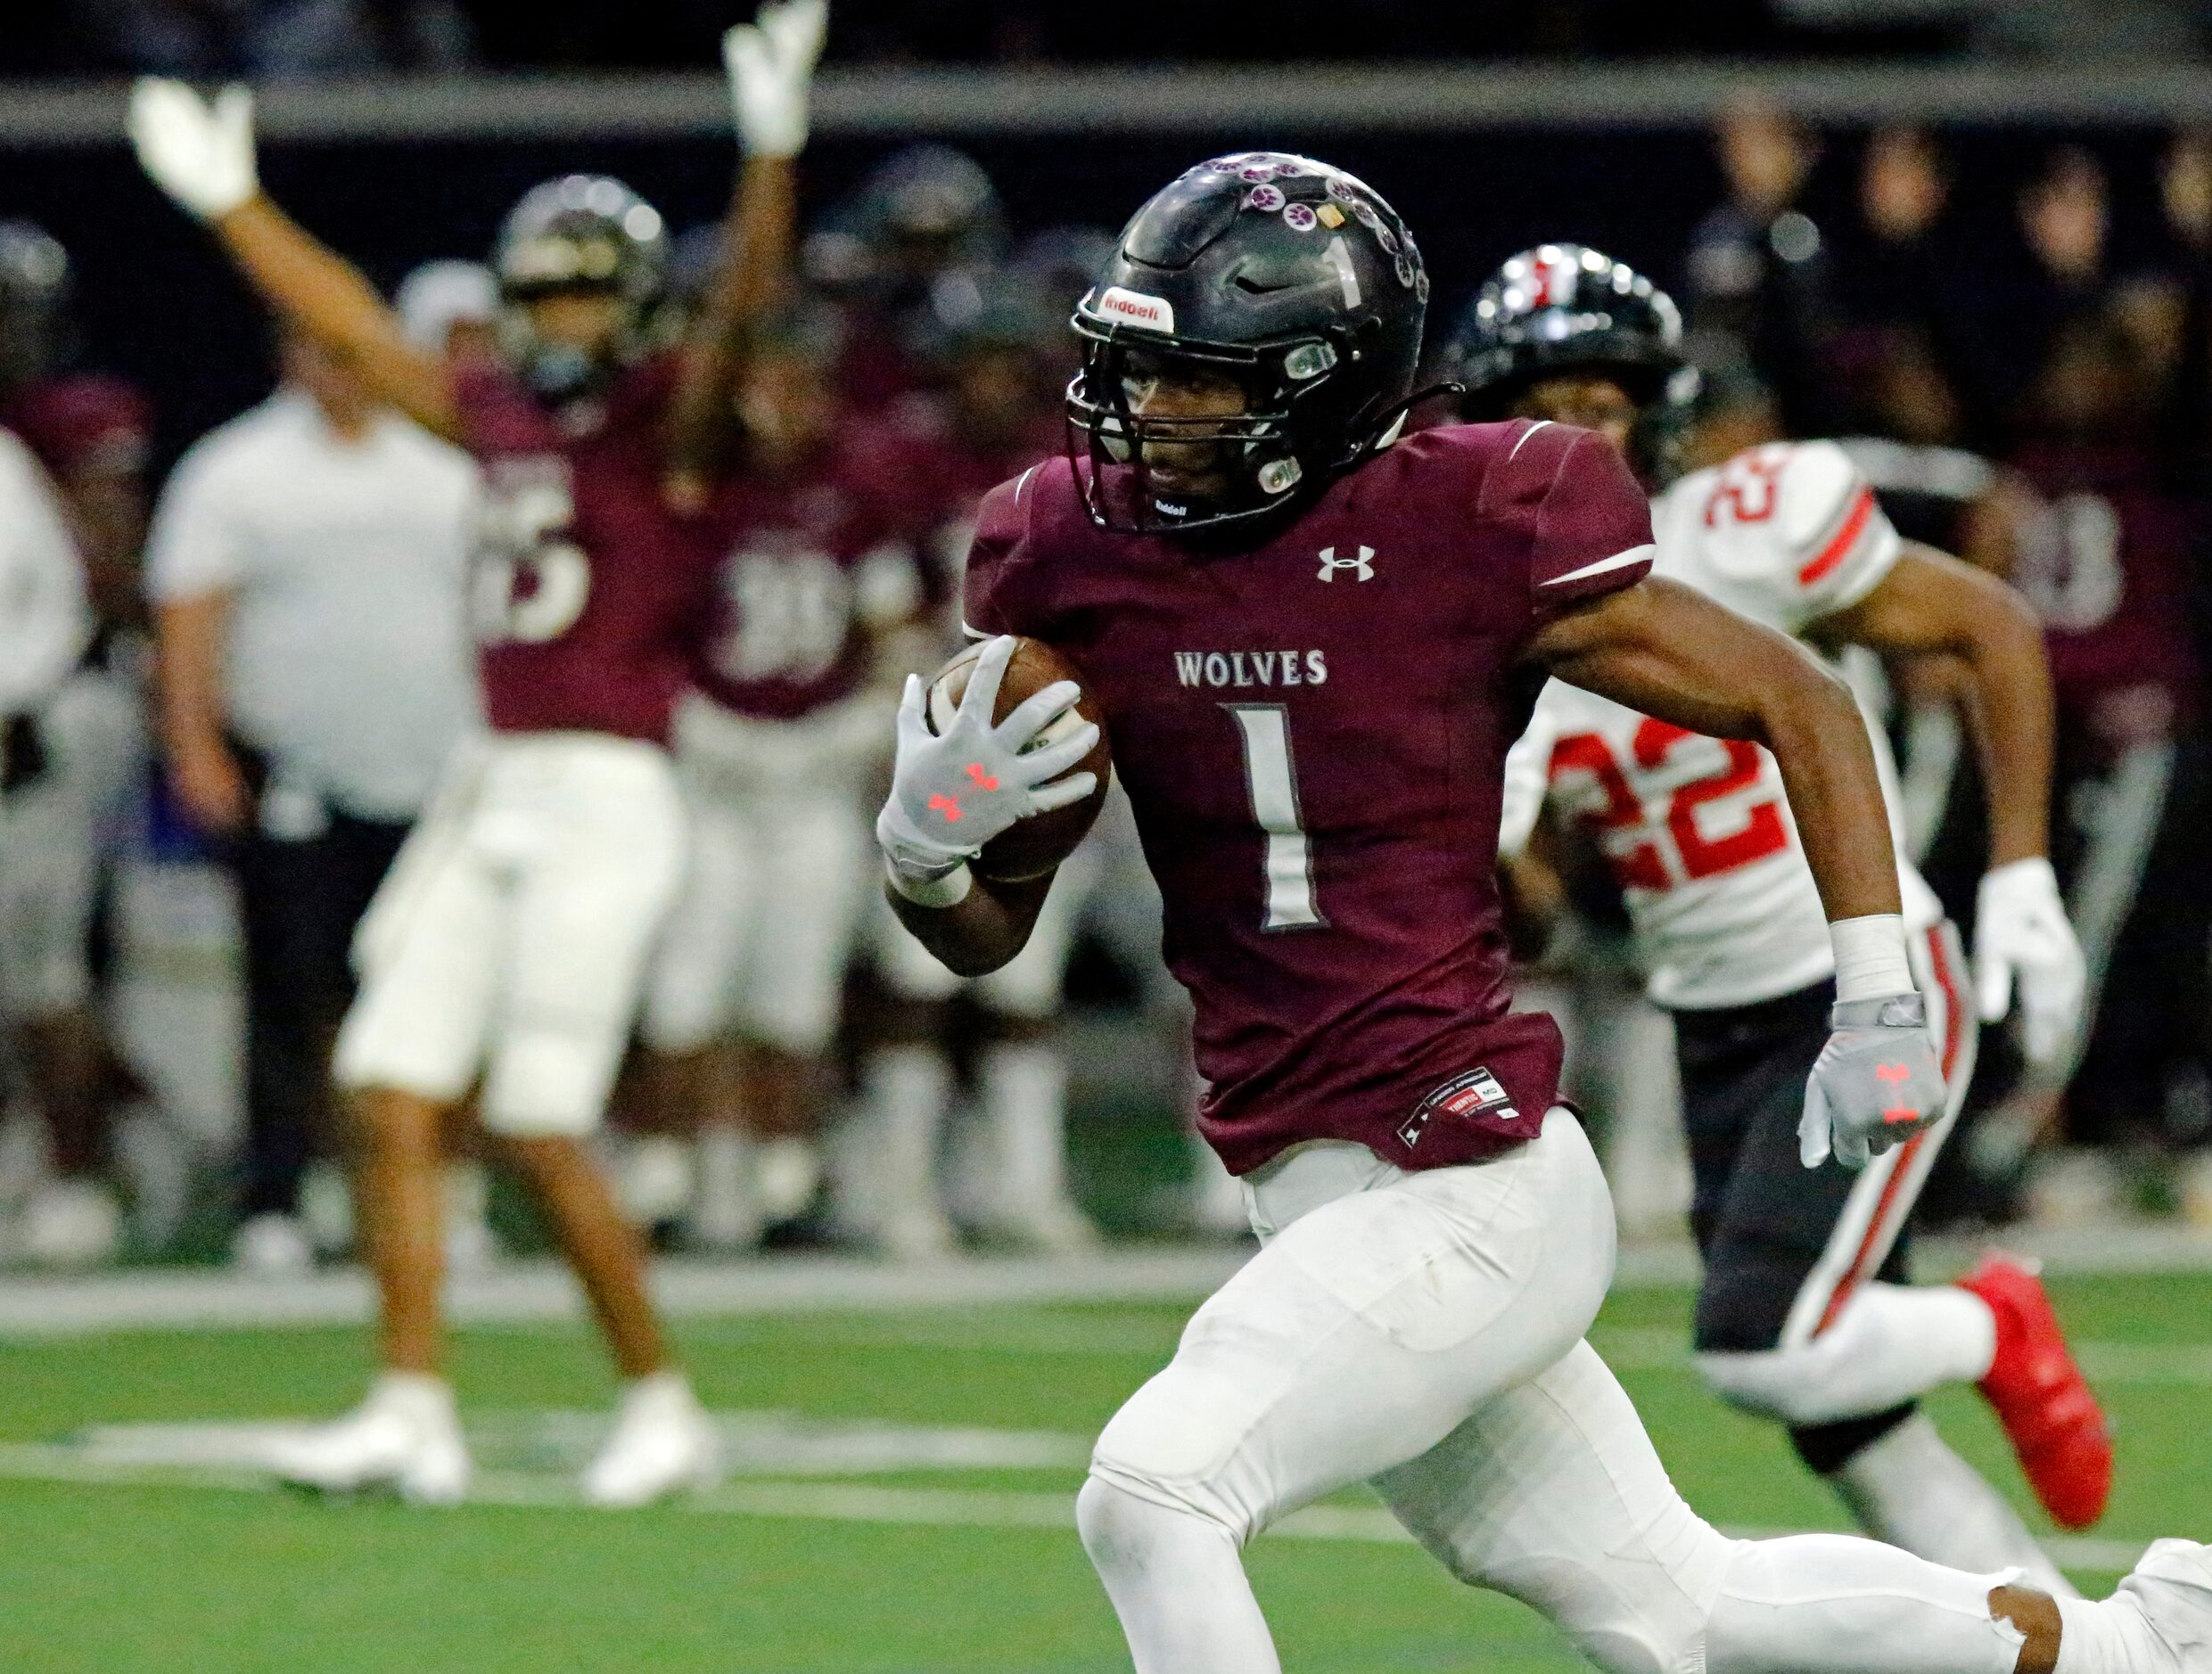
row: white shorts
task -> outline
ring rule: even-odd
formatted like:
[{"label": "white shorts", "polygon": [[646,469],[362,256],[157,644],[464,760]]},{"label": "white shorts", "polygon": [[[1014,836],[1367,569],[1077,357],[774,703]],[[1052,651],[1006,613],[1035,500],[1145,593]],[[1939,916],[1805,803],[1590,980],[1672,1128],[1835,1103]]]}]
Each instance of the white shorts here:
[{"label": "white shorts", "polygon": [[836,1026],[843,975],[861,911],[876,874],[864,808],[865,779],[891,733],[889,714],[880,699],[849,699],[800,719],[776,723],[737,717],[701,698],[688,702],[678,717],[677,759],[693,827],[687,874],[648,979],[644,1032],[649,1045],[667,1053],[695,1050],[732,1032],[802,1055],[825,1050]]},{"label": "white shorts", "polygon": [[650,743],[596,734],[555,734],[471,739],[457,749],[440,789],[362,920],[353,951],[362,989],[340,1032],[334,1071],[342,1086],[392,1087],[443,1102],[457,1101],[482,1076],[484,1122],[490,1130],[516,1137],[582,1136],[596,1127],[635,1019],[646,960],[680,879],[686,818],[668,753]]},{"label": "white shorts", "polygon": [[943,1002],[966,988],[979,1004],[992,1013],[1028,1021],[1044,1021],[1057,1014],[1061,1006],[1065,970],[1078,924],[1097,881],[1097,861],[1085,846],[1061,866],[1024,949],[1006,965],[970,982],[945,968],[900,923],[876,889],[876,955],[878,970],[894,997],[912,1001]]},{"label": "white shorts", "polygon": [[147,755],[143,713],[136,688],[118,676],[86,669],[70,677],[39,717],[47,758],[46,772],[34,784],[0,800],[0,1013],[12,1019],[45,1017],[85,1005],[90,996],[89,943],[102,866],[117,844],[132,791],[140,782]]},{"label": "white shorts", "polygon": [[1191,1319],[1172,1361],[1113,1418],[1097,1445],[1091,1473],[1129,1493],[1214,1522],[1242,1543],[1286,1514],[1356,1481],[1370,1481],[1402,1522],[1459,1577],[1522,1598],[1555,1620],[1603,1665],[1679,1674],[1673,1646],[1698,1643],[1733,1549],[1676,1495],[1624,1391],[1583,1337],[1608,1287],[1615,1251],[1613,1213],[1599,1163],[1572,1114],[1555,1108],[1537,1140],[1486,1164],[1406,1174],[1357,1146],[1328,1141],[1298,1147],[1244,1179],[1261,1252]]}]

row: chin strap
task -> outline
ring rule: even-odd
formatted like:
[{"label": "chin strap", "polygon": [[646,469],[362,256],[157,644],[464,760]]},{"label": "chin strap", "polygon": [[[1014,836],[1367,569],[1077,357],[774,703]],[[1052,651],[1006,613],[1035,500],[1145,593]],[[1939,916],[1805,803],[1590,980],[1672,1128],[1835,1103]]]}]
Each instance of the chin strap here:
[{"label": "chin strap", "polygon": [[1362,457],[1387,447],[1398,440],[1405,423],[1414,408],[1430,400],[1444,397],[1458,398],[1467,395],[1466,386],[1457,382],[1444,381],[1418,390],[1386,409],[1379,418],[1370,440],[1361,447],[1355,458]]}]

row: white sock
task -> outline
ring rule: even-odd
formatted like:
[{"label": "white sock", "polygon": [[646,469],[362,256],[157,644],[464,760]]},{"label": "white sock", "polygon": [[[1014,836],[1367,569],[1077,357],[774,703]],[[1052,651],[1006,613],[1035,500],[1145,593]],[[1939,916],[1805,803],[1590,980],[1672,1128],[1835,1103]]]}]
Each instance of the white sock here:
[{"label": "white sock", "polygon": [[1954,1286],[1912,1287],[1872,1282],[1858,1288],[1827,1330],[1801,1345],[1756,1352],[1707,1352],[1697,1359],[1712,1387],[1732,1403],[1801,1425],[1821,1424],[1886,1411],[1947,1384],[1978,1380],[1987,1372],[1994,1353],[1994,1318],[1981,1298]]},{"label": "white sock", "polygon": [[1916,1414],[1867,1447],[1827,1478],[1863,1530],[1875,1538],[1937,1563],[1978,1573],[2019,1568],[2026,1583],[2062,1597],[2076,1590],[2036,1543],[2021,1519],[1990,1483],[1948,1446],[1926,1417]]},{"label": "white sock", "polygon": [[1706,1623],[1706,1674],[2013,1674],[2025,1635],[2010,1622],[1992,1616],[1986,1599],[1990,1590],[2014,1579],[2008,1573],[1976,1574],[1939,1567],[1893,1547],[1849,1536],[1809,1535],[1739,1544]]},{"label": "white sock", "polygon": [[935,1178],[938,1147],[951,1099],[951,1069],[942,1053],[931,1046],[900,1046],[872,1054],[865,1071],[865,1093],[873,1140],[858,1160],[865,1181],[863,1213],[870,1220],[884,1219],[901,1210],[937,1206]]},{"label": "white sock", "polygon": [[981,1099],[997,1161],[996,1200],[1004,1202],[1035,1202],[1057,1200],[1065,1194],[1065,1134],[1067,1071],[1063,1055],[1056,1046],[1032,1042],[993,1044],[983,1055],[979,1077]]},{"label": "white sock", "polygon": [[448,1427],[457,1423],[456,1402],[449,1384],[442,1376],[433,1374],[386,1370],[380,1374],[371,1388],[367,1404],[391,1409],[424,1427]]},{"label": "white sock", "polygon": [[698,1137],[695,1197],[688,1223],[694,1235],[710,1247],[727,1249],[744,1248],[759,1243],[763,1225],[755,1177],[758,1145],[750,1135],[730,1123],[720,1122],[703,1128]]},{"label": "white sock", "polygon": [[1092,1476],[1078,1495],[1077,1517],[1081,1537],[1121,1621],[1137,1674],[1280,1674],[1279,1661],[1229,1533],[1223,1528],[1190,1512],[1174,1511]]}]

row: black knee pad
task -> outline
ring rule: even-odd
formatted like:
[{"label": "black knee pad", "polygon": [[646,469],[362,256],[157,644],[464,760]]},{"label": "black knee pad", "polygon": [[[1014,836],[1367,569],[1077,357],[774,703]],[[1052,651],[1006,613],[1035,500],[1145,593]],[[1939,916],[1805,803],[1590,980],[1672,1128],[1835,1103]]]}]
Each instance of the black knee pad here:
[{"label": "black knee pad", "polygon": [[1916,1402],[1909,1402],[1883,1412],[1818,1425],[1793,1427],[1789,1432],[1793,1447],[1807,1467],[1823,1476],[1834,1473],[1866,1448],[1871,1445],[1913,1415],[1917,1408]]}]

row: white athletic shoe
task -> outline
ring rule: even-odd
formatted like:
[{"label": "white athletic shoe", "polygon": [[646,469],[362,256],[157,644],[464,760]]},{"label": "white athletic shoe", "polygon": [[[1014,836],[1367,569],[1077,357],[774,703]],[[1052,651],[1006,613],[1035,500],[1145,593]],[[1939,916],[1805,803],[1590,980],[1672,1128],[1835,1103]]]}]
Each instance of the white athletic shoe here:
[{"label": "white athletic shoe", "polygon": [[2116,1610],[2131,1602],[2153,1641],[2126,1663],[2131,1673],[2167,1674],[2212,1674],[2212,1547],[2183,1539],[2167,1539],[2153,1542],[2104,1607]]},{"label": "white athletic shoe", "polygon": [[315,1251],[307,1232],[298,1219],[274,1212],[252,1216],[235,1228],[231,1243],[231,1264],[242,1273],[258,1277],[278,1279],[304,1276],[314,1269]]},{"label": "white athletic shoe", "polygon": [[711,1488],[720,1478],[722,1464],[720,1437],[681,1373],[667,1370],[636,1381],[626,1391],[611,1435],[582,1474],[580,1490],[588,1504],[616,1509],[641,1506],[681,1489]]},{"label": "white athletic shoe", "polygon": [[270,1445],[267,1462],[280,1478],[293,1485],[333,1494],[389,1487],[411,1504],[442,1505],[458,1502],[466,1492],[472,1469],[449,1388],[442,1379],[426,1374],[385,1373],[358,1408],[334,1423],[281,1438]]},{"label": "white athletic shoe", "polygon": [[59,1178],[41,1187],[24,1207],[17,1226],[17,1237],[23,1259],[35,1265],[56,1268],[80,1268],[112,1263],[120,1250],[122,1220],[119,1202],[112,1188],[99,1181]]}]

